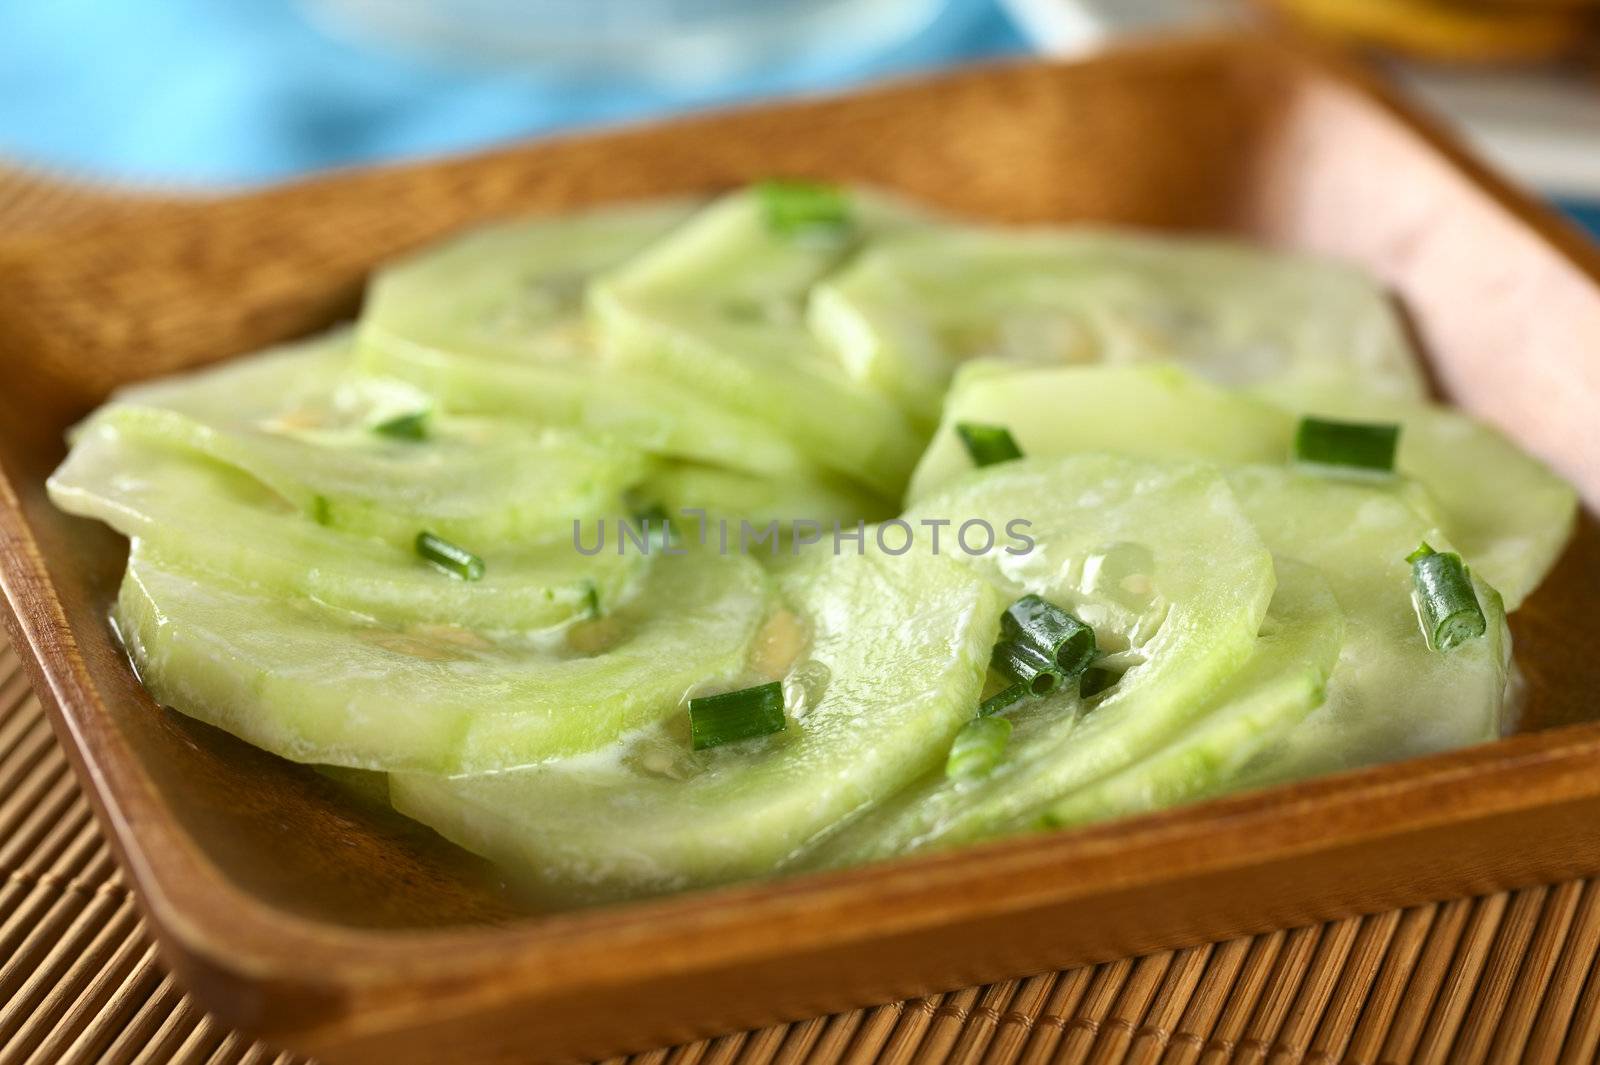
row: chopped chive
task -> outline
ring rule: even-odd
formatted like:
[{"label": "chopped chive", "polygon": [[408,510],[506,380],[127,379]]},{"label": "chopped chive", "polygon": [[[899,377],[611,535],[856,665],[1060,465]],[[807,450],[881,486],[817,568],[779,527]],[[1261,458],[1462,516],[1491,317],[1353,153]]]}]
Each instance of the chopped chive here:
[{"label": "chopped chive", "polygon": [[784,237],[809,235],[842,236],[848,233],[853,223],[850,201],[846,192],[835,185],[805,180],[769,180],[759,184],[756,189],[766,225],[771,232]]},{"label": "chopped chive", "polygon": [[1097,667],[1090,667],[1080,676],[1079,691],[1080,698],[1090,698],[1107,690],[1116,684],[1122,677],[1115,671]]},{"label": "chopped chive", "polygon": [[1360,423],[1305,417],[1300,421],[1295,440],[1295,458],[1299,461],[1321,465],[1350,467],[1376,471],[1392,472],[1401,426],[1391,423]]},{"label": "chopped chive", "polygon": [[991,663],[997,671],[1023,685],[1032,697],[1041,697],[1054,693],[1064,681],[1062,673],[1048,653],[1029,642],[1013,642],[1002,639],[994,646]]},{"label": "chopped chive", "polygon": [[1407,559],[1411,562],[1414,590],[1413,599],[1426,637],[1431,647],[1441,651],[1449,651],[1462,643],[1485,634],[1487,623],[1467,569],[1459,555],[1452,552],[1439,553],[1425,543]]},{"label": "chopped chive", "polygon": [[982,702],[978,709],[978,717],[987,717],[1002,713],[1031,697],[1031,693],[1027,684],[1022,682],[1016,682],[1003,689]]},{"label": "chopped chive", "polygon": [[674,530],[671,518],[663,506],[658,503],[633,512],[634,520],[642,533],[648,547],[655,547],[658,535],[661,549],[664,553],[668,545],[673,542]]},{"label": "chopped chive", "polygon": [[332,522],[332,503],[326,496],[319,494],[312,498],[311,515],[316,524],[323,526],[329,526]]},{"label": "chopped chive", "polygon": [[671,519],[664,507],[658,503],[654,503],[639,509],[635,510],[632,516],[637,521],[645,523],[658,523],[663,527],[670,524]]},{"label": "chopped chive", "polygon": [[1426,541],[1422,541],[1418,548],[1406,556],[1405,561],[1409,564],[1413,564],[1422,559],[1437,553]]},{"label": "chopped chive", "polygon": [[991,716],[977,718],[967,723],[956,736],[952,744],[946,763],[946,777],[953,779],[969,778],[986,775],[999,763],[1012,731],[1012,723],[1008,718]]},{"label": "chopped chive", "polygon": [[429,413],[426,409],[400,415],[378,423],[371,428],[374,433],[394,439],[413,441],[420,441],[426,438]]},{"label": "chopped chive", "polygon": [[481,579],[485,571],[485,564],[480,557],[461,547],[429,532],[419,532],[415,542],[416,552],[435,567],[460,579],[470,581]]},{"label": "chopped chive", "polygon": [[784,731],[786,727],[782,686],[779,681],[753,687],[689,700],[689,712],[693,750],[700,750]]},{"label": "chopped chive", "polygon": [[1009,607],[1001,618],[1001,643],[1026,642],[1043,651],[1066,679],[1076,678],[1088,668],[1097,652],[1094,630],[1072,614],[1036,595],[1029,594],[1020,598]]},{"label": "chopped chive", "polygon": [[977,467],[984,467],[1021,458],[1022,452],[1006,427],[957,422],[955,429],[973,462]]},{"label": "chopped chive", "polygon": [[585,605],[586,617],[591,620],[600,618],[602,614],[598,586],[592,579],[586,582],[585,597]]}]

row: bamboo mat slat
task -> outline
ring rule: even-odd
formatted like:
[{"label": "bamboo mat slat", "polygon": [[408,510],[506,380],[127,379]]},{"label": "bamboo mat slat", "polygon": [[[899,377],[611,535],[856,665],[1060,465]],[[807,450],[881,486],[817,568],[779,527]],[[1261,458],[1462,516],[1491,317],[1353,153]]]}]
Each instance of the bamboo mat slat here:
[{"label": "bamboo mat slat", "polygon": [[[932,1065],[1044,1065],[1055,1061],[1099,1065],[1335,1065],[1530,1061],[1590,1065],[1600,1050],[1600,882],[1577,882],[1441,903],[1010,981],[640,1054],[607,1065]],[[164,970],[119,871],[11,649],[0,636],[0,1065],[167,1063],[218,1065],[295,1065],[305,1061],[211,1021]],[[52,230],[158,202],[0,169],[0,240],[32,240]]]}]

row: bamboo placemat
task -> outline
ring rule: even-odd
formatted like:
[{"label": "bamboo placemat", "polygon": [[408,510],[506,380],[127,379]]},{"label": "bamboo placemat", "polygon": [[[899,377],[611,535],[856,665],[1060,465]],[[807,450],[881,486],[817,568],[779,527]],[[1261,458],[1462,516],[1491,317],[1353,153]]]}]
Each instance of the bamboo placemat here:
[{"label": "bamboo placemat", "polygon": [[[1600,880],[1576,882],[1442,903],[1049,974],[635,1055],[635,1065],[792,1065],[843,1062],[943,1063],[1082,1062],[1098,1065],[1178,1065],[1528,1061],[1588,1065],[1600,1050]],[[209,1019],[164,971],[125,884],[13,652],[0,635],[0,1065],[108,1062],[284,1065],[305,1060],[266,1047]],[[52,228],[153,202],[0,168],[0,238],[35,239]]]}]

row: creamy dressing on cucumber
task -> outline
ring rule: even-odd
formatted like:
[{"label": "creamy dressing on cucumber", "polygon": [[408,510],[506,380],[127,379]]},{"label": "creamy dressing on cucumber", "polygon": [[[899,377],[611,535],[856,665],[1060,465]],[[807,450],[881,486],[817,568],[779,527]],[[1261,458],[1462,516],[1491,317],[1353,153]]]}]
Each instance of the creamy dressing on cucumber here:
[{"label": "creamy dressing on cucumber", "polygon": [[1572,490],[1491,428],[1427,400],[1420,367],[1382,289],[1350,267],[1211,241],[1086,229],[999,229],[933,215],[869,190],[779,180],[703,203],[659,202],[499,223],[380,269],[353,328],[119,392],[73,432],[71,452],[47,485],[53,502],[130,538],[129,564],[110,618],[151,696],[276,754],[345,775],[455,843],[491,858],[547,906],[612,901],[1132,815],[1209,796],[1491,740],[1516,720],[1516,675],[1507,621],[1562,553],[1577,508]]}]

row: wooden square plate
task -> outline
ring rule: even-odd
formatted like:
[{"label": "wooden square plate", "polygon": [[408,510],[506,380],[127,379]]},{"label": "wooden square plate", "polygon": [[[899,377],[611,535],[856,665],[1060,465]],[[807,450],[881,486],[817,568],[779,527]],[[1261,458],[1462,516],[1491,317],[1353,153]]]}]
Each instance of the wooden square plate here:
[{"label": "wooden square plate", "polygon": [[1591,630],[1600,586],[1600,536],[1589,515],[1561,565],[1512,623],[1528,685],[1527,732],[1481,747],[1066,833],[1023,838],[872,867],[580,912],[529,914],[509,904],[483,865],[397,817],[358,807],[320,777],[151,704],[113,641],[105,618],[125,556],[117,536],[49,506],[42,482],[63,454],[62,432],[115,386],[313,331],[351,312],[374,265],[469,222],[632,197],[719,189],[775,173],[878,183],[939,205],[1000,221],[1093,221],[1216,231],[1349,258],[1381,274],[1404,299],[1441,390],[1543,456],[1600,504],[1600,254],[1560,220],[1484,170],[1358,70],[1289,46],[1244,38],[1145,45],[1073,65],[1034,63],[978,70],[833,99],[767,107],[403,167],[352,172],[226,199],[161,203],[58,233],[0,239],[0,574],[39,691],[126,864],[165,953],[187,986],[226,1021],[336,1061],[530,1060],[598,1056],[1030,972],[1461,894],[1600,871],[1600,638]]}]

